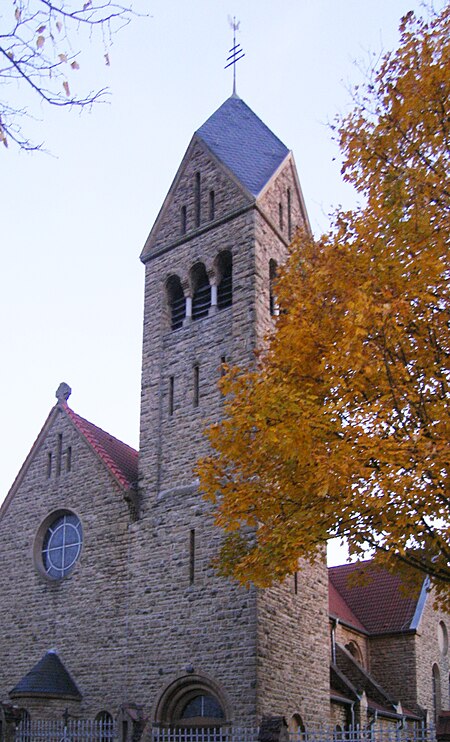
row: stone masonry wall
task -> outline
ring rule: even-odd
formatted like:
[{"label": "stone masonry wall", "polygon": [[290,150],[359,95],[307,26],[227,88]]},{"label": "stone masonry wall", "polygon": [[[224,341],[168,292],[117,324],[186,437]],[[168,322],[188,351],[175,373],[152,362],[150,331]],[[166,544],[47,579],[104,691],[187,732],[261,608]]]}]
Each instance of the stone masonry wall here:
[{"label": "stone masonry wall", "polygon": [[[328,579],[325,558],[322,554],[313,566],[301,561],[297,575],[297,592],[295,592],[295,577],[290,575],[283,583],[258,593],[258,679],[258,714],[282,714],[288,719],[298,713],[306,725],[320,722],[329,723],[329,677],[330,645],[328,629]],[[257,335],[260,340],[271,331],[276,320],[266,311],[269,304],[269,261],[273,258],[280,267],[287,258],[287,190],[291,192],[291,217],[293,233],[304,222],[290,158],[258,202],[262,213],[257,213],[255,228],[255,315]],[[279,221],[279,203],[283,208],[283,223]]]},{"label": "stone masonry wall", "polygon": [[[356,645],[361,654],[362,665],[366,670],[370,672],[370,657],[368,641],[368,637],[364,634],[353,629],[341,623],[338,623],[335,636],[336,642],[344,646],[352,642]],[[359,661],[358,657],[354,656]]]},{"label": "stone masonry wall", "polygon": [[[221,417],[223,401],[216,386],[223,356],[231,365],[252,363],[253,350],[273,324],[269,309],[269,260],[285,261],[287,241],[274,226],[280,190],[291,186],[293,221],[300,210],[290,169],[278,175],[272,196],[266,191],[260,211],[255,210],[245,193],[238,191],[233,180],[226,181],[214,158],[196,141],[147,245],[145,308],[143,356],[140,470],[142,520],[133,525],[133,582],[136,610],[131,626],[136,660],[130,664],[140,669],[133,680],[134,701],[151,707],[154,719],[161,709],[158,700],[173,683],[189,683],[188,667],[195,675],[210,679],[227,711],[227,718],[237,724],[255,724],[262,714],[272,711],[288,715],[302,710],[309,716],[329,708],[328,687],[327,583],[325,567],[305,568],[299,581],[302,592],[294,597],[285,584],[259,596],[257,609],[255,589],[248,591],[218,577],[210,565],[221,541],[221,532],[214,527],[206,505],[196,490],[192,469],[198,457],[207,451],[207,443],[201,432],[205,423]],[[189,269],[200,260],[214,283],[216,257],[221,250],[230,250],[233,260],[233,305],[171,332],[164,286],[170,274],[177,274],[189,296]],[[208,224],[204,215],[199,229],[190,229],[195,173],[200,172],[205,194],[214,189],[217,221]],[[200,395],[198,408],[193,405],[193,365],[199,366]],[[304,661],[309,651],[315,652],[318,666],[306,691],[306,677],[312,666]],[[182,205],[187,205],[188,231],[183,239],[177,233]],[[169,414],[169,378],[174,378],[174,410]],[[195,566],[192,574],[192,534],[195,529]]]},{"label": "stone masonry wall", "polygon": [[[128,509],[121,490],[63,412],[58,411],[41,446],[36,452],[22,481],[1,520],[0,561],[2,568],[0,635],[0,691],[2,700],[8,700],[8,693],[50,649],[55,649],[83,696],[81,703],[64,702],[72,715],[93,716],[102,710],[114,713],[122,699],[122,674],[116,670],[126,667],[127,642],[126,613]],[[41,543],[36,541],[41,524],[51,513],[61,509],[73,511],[81,520],[83,531],[83,546],[79,561],[69,576],[62,580],[51,580],[42,575],[36,565],[40,563]],[[32,717],[52,716],[61,705],[59,701],[24,700],[17,701],[29,709]],[[55,457],[60,433],[62,437],[62,474],[56,476]],[[71,471],[66,469],[67,446],[72,448]],[[53,468],[49,477],[47,471],[49,451],[53,453]]]},{"label": "stone masonry wall", "polygon": [[[136,669],[133,701],[145,704],[154,719],[158,711],[158,701],[169,686],[177,681],[189,683],[187,668],[221,688],[219,696],[230,720],[240,723],[252,723],[256,715],[255,591],[240,588],[217,576],[211,565],[220,543],[221,533],[212,524],[208,506],[197,491],[193,468],[199,456],[207,452],[207,443],[203,433],[205,423],[220,418],[223,400],[217,387],[223,357],[231,364],[249,362],[255,342],[253,309],[254,219],[251,210],[222,223],[211,223],[207,232],[188,230],[185,241],[170,250],[158,252],[161,236],[154,237],[156,255],[146,265],[140,465],[142,520],[133,525],[133,584],[136,596],[136,613],[132,622]],[[187,295],[191,292],[188,273],[195,263],[202,262],[213,282],[217,256],[221,250],[230,250],[233,260],[233,304],[175,330],[170,329],[165,286],[169,274],[178,274]],[[236,186],[231,180],[226,193],[221,186],[223,177],[214,160],[198,144],[193,151],[166,212],[175,219],[185,202],[190,213],[195,174],[200,171],[202,186],[207,194],[214,187],[216,214],[222,218],[236,208]],[[197,364],[199,369],[199,404],[195,407],[193,367]],[[168,413],[169,378],[174,378],[174,414]],[[192,537],[195,541],[194,567],[192,563]],[[172,234],[170,226],[164,226],[164,236]]]},{"label": "stone masonry wall", "polygon": [[300,715],[306,727],[319,723],[329,724],[329,677],[330,649],[328,627],[328,581],[324,553],[314,565],[300,562],[296,580],[292,574],[281,584],[260,592],[258,598],[258,680],[258,710],[260,714],[278,715],[282,714],[289,720],[295,713]]},{"label": "stone masonry wall", "polygon": [[195,179],[196,172],[201,174],[200,212],[200,220],[202,228],[211,221],[210,214],[209,193],[214,190],[214,221],[220,220],[230,212],[246,206],[249,202],[249,195],[217,165],[215,158],[211,155],[202,141],[194,137],[181,164],[168,195],[155,224],[156,230],[152,230],[150,242],[152,252],[156,252],[179,240],[183,236],[181,210],[186,206],[186,220],[187,234],[191,233],[196,230]]},{"label": "stone masonry wall", "polygon": [[[439,671],[440,683],[440,710],[446,710],[450,709],[449,688],[449,672],[448,635],[450,628],[450,620],[449,615],[435,609],[433,605],[434,596],[432,591],[427,597],[421,620],[417,629],[416,642],[417,701],[420,706],[428,710],[428,716],[429,720],[434,720],[433,677],[433,665],[436,665]],[[447,642],[439,640],[439,623],[447,636]]]},{"label": "stone masonry wall", "polygon": [[410,633],[372,637],[369,642],[370,660],[370,671],[373,677],[391,696],[394,700],[399,701],[409,710],[418,711],[417,702],[417,694],[415,678],[416,664],[416,651],[414,635]]}]

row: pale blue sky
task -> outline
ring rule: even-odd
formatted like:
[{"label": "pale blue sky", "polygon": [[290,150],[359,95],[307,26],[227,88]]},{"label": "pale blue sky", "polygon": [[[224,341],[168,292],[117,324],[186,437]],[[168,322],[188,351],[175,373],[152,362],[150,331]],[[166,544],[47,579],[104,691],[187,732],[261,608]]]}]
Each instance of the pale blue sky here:
[{"label": "pale blue sky", "polygon": [[98,106],[89,114],[33,107],[37,120],[30,122],[30,132],[39,141],[43,138],[52,155],[20,153],[14,148],[0,150],[1,267],[0,272],[0,335],[3,361],[0,368],[1,430],[0,502],[5,496],[55,400],[53,396],[61,380],[69,383],[73,390],[69,403],[77,412],[133,446],[138,447],[143,270],[138,256],[193,133],[231,93],[232,76],[223,69],[233,36],[226,17],[235,14],[241,21],[239,40],[246,54],[238,69],[238,93],[294,153],[310,219],[315,233],[327,228],[327,215],[335,205],[353,206],[353,192],[343,186],[328,124],[338,112],[346,112],[350,103],[349,86],[361,80],[357,60],[365,67],[372,56],[397,45],[399,17],[412,8],[420,13],[422,3],[413,0],[239,0],[140,0],[140,9],[147,8],[152,17],[137,19],[114,39],[110,68],[102,66],[103,49],[92,48],[80,62],[79,80],[91,88],[108,84],[112,93],[109,104]]}]

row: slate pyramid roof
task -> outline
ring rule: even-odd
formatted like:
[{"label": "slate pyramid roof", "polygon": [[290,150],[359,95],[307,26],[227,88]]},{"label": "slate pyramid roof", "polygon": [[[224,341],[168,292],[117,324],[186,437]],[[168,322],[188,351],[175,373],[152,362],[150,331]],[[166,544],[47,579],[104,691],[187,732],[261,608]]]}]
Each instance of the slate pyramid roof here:
[{"label": "slate pyramid roof", "polygon": [[287,148],[239,97],[233,95],[221,105],[196,132],[197,136],[204,141],[216,157],[227,166],[252,195],[257,196],[281,164],[289,152]]},{"label": "slate pyramid roof", "polygon": [[59,658],[55,651],[49,651],[44,656],[19,682],[9,693],[10,697],[31,696],[43,697],[81,699],[81,695],[75,683]]}]

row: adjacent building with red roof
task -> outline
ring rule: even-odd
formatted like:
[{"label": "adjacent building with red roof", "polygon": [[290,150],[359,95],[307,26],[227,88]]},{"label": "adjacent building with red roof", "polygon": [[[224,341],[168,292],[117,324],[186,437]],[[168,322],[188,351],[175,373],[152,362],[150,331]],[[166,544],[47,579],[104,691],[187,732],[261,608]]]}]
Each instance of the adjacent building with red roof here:
[{"label": "adjacent building with red roof", "polygon": [[401,575],[386,571],[369,560],[329,568],[329,608],[332,657],[331,668],[331,693],[333,718],[338,725],[345,725],[350,717],[395,720],[399,722],[423,720],[434,722],[439,712],[448,705],[448,638],[446,617],[433,609],[433,598],[428,589],[428,580],[424,578],[421,589],[413,589],[402,582]]}]

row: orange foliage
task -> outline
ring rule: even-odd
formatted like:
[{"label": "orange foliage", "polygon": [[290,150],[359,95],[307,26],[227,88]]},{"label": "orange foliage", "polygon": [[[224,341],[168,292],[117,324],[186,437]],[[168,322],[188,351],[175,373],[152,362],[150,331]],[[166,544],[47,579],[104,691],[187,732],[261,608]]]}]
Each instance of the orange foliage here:
[{"label": "orange foliage", "polygon": [[428,23],[409,14],[402,20],[400,50],[385,57],[371,84],[361,94],[353,113],[340,124],[339,134],[345,161],[342,174],[365,198],[365,207],[352,213],[338,213],[329,234],[316,243],[306,234],[297,235],[278,287],[279,305],[286,307],[253,370],[231,369],[222,382],[227,397],[224,420],[209,430],[213,453],[199,464],[202,488],[215,505],[217,523],[227,531],[221,558],[221,572],[264,586],[296,569],[299,557],[314,560],[319,546],[331,535],[347,537],[351,555],[362,556],[368,547],[377,549],[375,558],[390,568],[412,568],[417,580],[429,573],[442,603],[450,605],[450,566],[448,474],[449,462],[449,357],[448,244],[449,240],[450,14],[449,7]]}]

